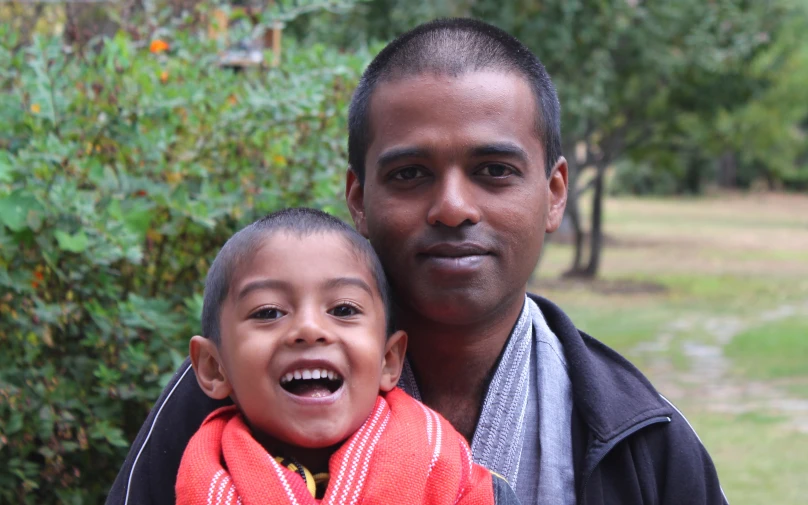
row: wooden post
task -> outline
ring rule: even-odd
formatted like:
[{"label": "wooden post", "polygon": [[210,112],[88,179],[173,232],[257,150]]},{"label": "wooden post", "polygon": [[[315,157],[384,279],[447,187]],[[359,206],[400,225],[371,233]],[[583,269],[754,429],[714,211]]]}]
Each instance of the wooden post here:
[{"label": "wooden post", "polygon": [[208,28],[208,36],[213,39],[217,39],[220,41],[227,41],[227,37],[229,21],[228,13],[221,9],[214,9],[211,22]]},{"label": "wooden post", "polygon": [[273,67],[277,67],[280,65],[281,55],[281,50],[282,30],[283,26],[280,21],[275,21],[271,30],[272,38],[272,50],[273,56],[271,65]]}]

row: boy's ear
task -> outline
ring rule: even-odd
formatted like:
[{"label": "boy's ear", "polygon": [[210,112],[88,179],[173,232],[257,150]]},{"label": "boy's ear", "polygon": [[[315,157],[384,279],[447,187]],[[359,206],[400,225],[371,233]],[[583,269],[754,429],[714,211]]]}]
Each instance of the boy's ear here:
[{"label": "boy's ear", "polygon": [[192,338],[189,345],[189,349],[191,360],[199,386],[209,397],[218,400],[222,400],[230,396],[232,388],[224,372],[217,346],[212,340],[197,335]]},{"label": "boy's ear", "polygon": [[402,372],[405,356],[407,344],[407,333],[403,331],[397,331],[386,341],[384,360],[382,366],[382,371],[380,387],[381,391],[387,392],[396,387]]}]

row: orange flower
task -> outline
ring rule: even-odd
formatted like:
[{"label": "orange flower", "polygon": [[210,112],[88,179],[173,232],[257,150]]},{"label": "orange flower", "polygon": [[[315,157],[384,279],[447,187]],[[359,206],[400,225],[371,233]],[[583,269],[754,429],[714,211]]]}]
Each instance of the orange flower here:
[{"label": "orange flower", "polygon": [[169,50],[169,44],[161,39],[156,39],[151,42],[149,49],[151,53],[156,54]]},{"label": "orange flower", "polygon": [[165,84],[168,81],[169,75],[167,71],[162,71],[159,76],[161,83]]},{"label": "orange flower", "polygon": [[44,274],[40,271],[35,271],[34,274],[37,280],[42,281],[44,278]]},{"label": "orange flower", "polygon": [[39,114],[41,110],[41,108],[39,104],[35,103],[30,106],[30,109],[33,114]]}]

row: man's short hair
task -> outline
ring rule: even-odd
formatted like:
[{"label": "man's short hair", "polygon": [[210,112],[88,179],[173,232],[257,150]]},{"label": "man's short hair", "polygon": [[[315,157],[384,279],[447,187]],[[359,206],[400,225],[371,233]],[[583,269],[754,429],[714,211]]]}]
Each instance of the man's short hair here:
[{"label": "man's short hair", "polygon": [[218,346],[221,340],[220,321],[221,309],[231,290],[231,283],[239,265],[247,263],[261,246],[263,242],[279,231],[289,232],[301,238],[315,234],[335,233],[343,237],[358,255],[366,261],[382,299],[385,312],[387,337],[395,331],[393,319],[391,291],[381,263],[369,242],[351,227],[341,220],[324,212],[308,208],[289,208],[272,213],[256,221],[234,234],[225,244],[217,255],[210,268],[205,283],[203,306],[201,320],[203,336],[212,340]]},{"label": "man's short hair", "polygon": [[471,19],[456,18],[435,20],[421,25],[395,39],[376,56],[365,71],[352,98],[349,111],[349,165],[364,185],[366,155],[371,141],[370,104],[374,90],[381,83],[429,73],[454,76],[476,71],[494,70],[517,73],[527,80],[534,94],[537,109],[536,128],[545,148],[545,171],[548,178],[556,162],[562,154],[560,126],[560,107],[554,86],[539,58],[513,36],[487,23]]}]

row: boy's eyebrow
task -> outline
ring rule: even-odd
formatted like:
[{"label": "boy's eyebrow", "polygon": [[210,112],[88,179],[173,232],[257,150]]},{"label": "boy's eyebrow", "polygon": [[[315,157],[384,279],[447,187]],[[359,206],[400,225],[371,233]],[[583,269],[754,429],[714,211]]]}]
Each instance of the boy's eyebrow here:
[{"label": "boy's eyebrow", "polygon": [[365,290],[372,298],[374,295],[372,288],[362,279],[355,277],[341,277],[330,279],[324,283],[324,289],[332,289],[345,286],[355,286]]},{"label": "boy's eyebrow", "polygon": [[237,295],[236,299],[240,300],[253,291],[265,289],[268,290],[289,290],[291,286],[287,282],[270,279],[261,279],[249,283],[242,288]]}]

